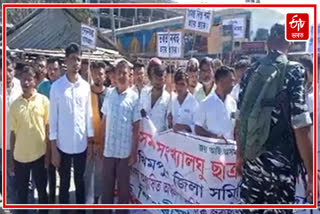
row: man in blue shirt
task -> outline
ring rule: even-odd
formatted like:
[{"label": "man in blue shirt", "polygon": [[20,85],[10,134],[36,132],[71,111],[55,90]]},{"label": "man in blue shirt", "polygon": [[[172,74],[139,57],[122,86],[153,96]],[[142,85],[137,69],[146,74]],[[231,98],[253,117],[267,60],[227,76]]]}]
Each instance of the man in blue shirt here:
[{"label": "man in blue shirt", "polygon": [[50,91],[52,83],[60,77],[61,75],[60,65],[58,59],[56,58],[49,58],[47,62],[47,69],[49,81],[43,81],[38,87],[38,93],[42,94],[50,98]]},{"label": "man in blue shirt", "polygon": [[[42,94],[49,98],[50,100],[50,91],[52,83],[56,80],[61,76],[60,64],[57,58],[51,58],[47,60],[47,69],[49,80],[50,81],[43,81],[38,87],[38,93]],[[50,164],[48,169],[49,187],[49,203],[55,204],[56,194],[56,168],[51,164]]]},{"label": "man in blue shirt", "polygon": [[38,56],[35,62],[34,66],[36,70],[36,77],[37,81],[36,84],[36,88],[38,88],[38,86],[44,82],[48,81],[47,76],[47,58],[44,56]]},{"label": "man in blue shirt", "polygon": [[[102,197],[102,204],[110,204],[114,203],[114,194],[115,182],[118,181],[118,204],[129,204],[129,190],[130,168],[136,161],[139,136],[139,125],[140,121],[139,104],[139,95],[129,87],[129,75],[131,69],[126,61],[120,61],[115,68],[115,77],[117,81],[116,87],[112,88],[107,91],[101,111],[103,114],[103,134],[102,138],[104,143],[103,154],[103,169],[104,185]],[[128,210],[117,210],[117,214],[120,213],[127,214]],[[111,214],[112,210],[106,210],[104,214]]]}]

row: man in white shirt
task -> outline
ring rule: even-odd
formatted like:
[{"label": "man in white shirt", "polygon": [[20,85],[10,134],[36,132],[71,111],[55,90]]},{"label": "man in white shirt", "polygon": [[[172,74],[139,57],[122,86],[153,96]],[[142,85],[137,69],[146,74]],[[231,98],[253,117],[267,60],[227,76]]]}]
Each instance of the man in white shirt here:
[{"label": "man in white shirt", "polygon": [[[151,58],[148,63],[147,70],[147,75],[150,82],[152,77],[151,76],[151,75],[155,66],[162,65],[162,61],[158,58],[154,57],[155,58]],[[151,85],[151,82],[148,83]]]},{"label": "man in white shirt", "polygon": [[164,88],[165,79],[166,73],[164,66],[158,64],[154,64],[152,69],[149,73],[152,87],[144,89],[141,93],[140,102],[141,110],[144,110],[149,117],[153,123],[158,132],[162,132],[168,129],[168,124],[167,119],[170,109],[169,111],[170,96],[168,92]]},{"label": "man in white shirt", "polygon": [[188,89],[191,94],[195,94],[202,86],[199,82],[198,80],[199,72],[199,63],[197,59],[195,58],[191,58],[188,62],[186,71],[188,76]]},{"label": "man in white shirt", "polygon": [[139,97],[141,92],[144,87],[145,71],[145,67],[143,63],[138,61],[133,64],[133,83],[135,85],[131,88],[139,95]]},{"label": "man in white shirt", "polygon": [[216,86],[215,87],[214,76],[215,71],[214,69],[212,59],[208,57],[206,57],[200,61],[200,82],[202,83],[202,87],[197,91],[194,94],[194,96],[199,103],[207,97],[213,94]]},{"label": "man in white shirt", "polygon": [[241,60],[235,64],[235,80],[236,84],[233,88],[232,92],[230,94],[235,100],[237,103],[240,90],[240,82],[242,78],[243,74],[247,69],[249,66],[250,65],[248,60]]},{"label": "man in white shirt", "polygon": [[[22,89],[20,83],[18,79],[14,77],[15,75],[15,70],[13,62],[9,59],[7,57],[6,62],[6,70],[5,70],[7,75],[6,80],[6,115],[5,113],[6,119],[6,154],[7,160],[11,157],[10,142],[10,129],[8,128],[10,124],[9,125],[8,111],[12,103],[21,95],[22,95]],[[6,185],[7,189],[6,194],[8,203],[16,203],[16,187],[14,184],[14,175],[10,174],[8,170],[7,170],[7,176]],[[0,112],[2,112],[2,102],[4,101],[2,95],[2,57],[1,59],[0,65],[1,73],[0,77],[1,81],[1,88],[0,86],[1,92],[0,97],[1,101]],[[0,154],[0,163],[2,166],[2,144],[1,142],[0,149],[1,147]],[[10,169],[9,168],[10,161],[8,161],[7,161],[7,169]],[[2,121],[2,113],[0,113],[1,121]],[[2,130],[0,134],[2,140]],[[1,186],[1,194],[2,192],[2,184]],[[2,122],[1,123],[1,131],[2,129]],[[2,169],[1,172],[2,174]]]},{"label": "man in white shirt", "polygon": [[[313,109],[314,100],[313,73],[313,62],[312,57],[311,57],[307,55],[300,58],[299,61],[304,67],[305,69],[305,74],[306,80],[305,89],[306,103],[308,107],[308,110],[310,114],[311,119],[313,122],[313,117],[314,107]],[[313,126],[311,126],[311,130],[310,132],[312,141],[313,139]]]},{"label": "man in white shirt", "polygon": [[[82,53],[79,45],[72,43],[65,49],[66,56],[65,63],[67,67],[67,71],[65,75],[53,83],[50,93],[51,102],[50,103],[50,133],[49,137],[51,142],[52,152],[52,164],[59,170],[60,179],[59,200],[60,204],[69,204],[69,194],[71,167],[73,164],[74,174],[74,179],[76,190],[76,204],[85,204],[84,177],[85,167],[87,158],[92,158],[92,148],[94,132],[93,130],[91,101],[90,96],[91,91],[90,86],[79,74]],[[67,213],[66,209],[63,213]],[[85,213],[82,211],[78,213]]]},{"label": "man in white shirt", "polygon": [[174,78],[177,93],[178,94],[173,97],[172,116],[172,126],[174,131],[193,132],[194,130],[194,116],[198,106],[198,103],[191,93],[188,90],[188,77],[186,73],[182,70],[178,70],[175,75]]},{"label": "man in white shirt", "polygon": [[314,99],[313,90],[313,62],[312,57],[308,56],[304,56],[299,59],[299,62],[304,66],[305,70],[305,76],[306,80],[305,84],[306,104],[307,102],[308,108],[310,113],[313,113],[313,97]]},{"label": "man in white shirt", "polygon": [[202,102],[200,104],[196,114],[195,125],[195,131],[197,135],[214,138],[227,139],[234,139],[233,132],[234,126],[232,116],[236,110],[236,103],[234,99],[229,95],[234,85],[234,74],[232,69],[226,66],[222,66],[216,71],[215,78],[217,86],[215,91],[212,96],[208,97]]}]

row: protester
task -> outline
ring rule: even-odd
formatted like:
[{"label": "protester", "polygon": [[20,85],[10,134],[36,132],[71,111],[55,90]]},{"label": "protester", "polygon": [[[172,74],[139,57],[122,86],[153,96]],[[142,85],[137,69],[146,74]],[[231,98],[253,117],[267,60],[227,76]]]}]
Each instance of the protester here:
[{"label": "protester", "polygon": [[166,72],[164,66],[157,64],[152,64],[152,68],[149,72],[152,88],[147,88],[141,92],[141,96],[140,100],[141,104],[141,110],[145,111],[153,123],[158,132],[164,131],[168,129],[168,123],[167,119],[170,111],[169,106],[170,100],[170,96],[168,92],[164,88]]},{"label": "protester", "polygon": [[134,70],[133,72],[133,67],[130,66],[129,79],[129,86],[130,88],[134,86],[133,74]]},{"label": "protester", "polygon": [[49,58],[47,61],[47,68],[48,77],[49,81],[43,81],[38,87],[38,93],[42,94],[50,98],[50,91],[52,83],[58,79],[61,75],[61,71],[59,62],[57,58]]},{"label": "protester", "polygon": [[91,102],[93,114],[93,124],[94,132],[93,149],[93,153],[92,158],[87,160],[86,166],[85,179],[86,204],[98,204],[100,198],[102,194],[103,184],[104,180],[102,172],[102,161],[99,153],[103,146],[102,136],[101,124],[103,115],[100,110],[104,101],[107,89],[104,84],[106,77],[105,71],[106,65],[102,62],[93,62],[92,65],[91,75],[92,75],[93,84],[91,87]]},{"label": "protester", "polygon": [[[103,160],[103,178],[104,183],[102,199],[102,204],[114,204],[114,199],[115,183],[117,180],[118,200],[119,204],[129,204],[129,189],[130,167],[136,162],[139,136],[139,124],[140,120],[139,103],[139,99],[138,94],[133,91],[129,86],[129,77],[130,67],[126,61],[120,61],[116,66],[115,72],[116,74],[117,84],[115,88],[108,90],[101,110],[104,115],[103,120],[104,139]],[[117,210],[116,213],[128,213],[128,210]],[[113,210],[106,210],[104,214],[111,214]]]},{"label": "protester", "polygon": [[208,57],[206,57],[200,61],[200,82],[202,83],[202,87],[194,94],[194,96],[199,103],[207,97],[213,94],[215,89],[214,76],[214,70],[213,66],[212,59]]},{"label": "protester", "polygon": [[219,69],[222,65],[223,67],[223,64],[221,60],[216,58],[217,59],[213,59],[211,62],[212,62],[212,66],[214,73],[215,73],[217,69]]},{"label": "protester", "polygon": [[[15,71],[14,64],[11,60],[7,58],[6,61],[6,67],[5,71],[7,75],[6,80],[6,100],[3,100],[2,94],[0,96],[1,102],[0,111],[2,112],[2,102],[6,101],[6,115],[5,113],[6,119],[6,154],[7,160],[11,157],[12,153],[10,147],[10,125],[9,118],[7,113],[10,108],[12,104],[18,97],[22,95],[22,91],[20,81],[14,77],[15,75]],[[10,161],[6,162],[8,167],[6,171],[6,185],[7,189],[6,193],[7,203],[16,203],[16,189],[14,179],[14,174],[9,173]],[[0,88],[2,92],[2,58],[0,58],[0,70],[1,68],[0,75],[1,83]],[[2,166],[2,143],[0,146],[0,163]],[[2,123],[1,122],[0,126],[2,131]],[[2,140],[2,133],[1,131],[0,135]],[[2,193],[2,184],[0,188]],[[0,115],[2,121],[2,113]],[[2,167],[1,169],[1,177],[2,175]]]},{"label": "protester", "polygon": [[145,67],[143,63],[138,61],[136,61],[133,65],[133,82],[134,86],[132,88],[140,97],[140,94],[142,90],[145,86],[144,83],[145,71]]},{"label": "protester", "polygon": [[188,77],[186,73],[182,70],[178,70],[175,75],[174,78],[176,89],[177,94],[173,96],[172,123],[171,127],[172,126],[174,131],[193,132],[194,130],[194,116],[198,106],[198,103],[190,92],[188,92]]},{"label": "protester", "polygon": [[81,75],[82,79],[83,79],[88,82],[89,76],[89,61],[86,59],[82,59],[81,62],[81,67],[79,73]]},{"label": "protester", "polygon": [[[48,140],[47,132],[48,134],[49,108],[49,102],[46,97],[36,92],[36,72],[32,67],[26,66],[22,73],[21,85],[24,93],[16,100],[12,104],[9,111],[11,135],[10,138],[10,142],[13,153],[11,156],[10,171],[15,174],[15,183],[17,191],[17,203],[22,204],[28,204],[28,186],[30,179],[30,173],[32,173],[38,194],[39,202],[41,204],[48,204],[48,196],[46,191],[47,181],[47,172],[45,167],[47,167],[50,161],[49,156],[50,148],[47,144]],[[26,210],[20,210],[17,213],[25,214]],[[48,210],[40,210],[39,213],[48,213]]]},{"label": "protester", "polygon": [[240,82],[242,77],[244,73],[247,69],[249,66],[249,61],[247,60],[241,60],[235,64],[235,80],[236,84],[233,89],[231,93],[231,95],[235,101],[238,101],[238,99],[240,88]]},{"label": "protester", "polygon": [[109,64],[106,68],[106,81],[105,86],[109,88],[115,87],[116,85],[115,74],[115,70],[114,66],[110,64],[110,66]]},{"label": "protester", "polygon": [[[66,74],[53,83],[50,93],[51,102],[50,103],[50,138],[52,150],[52,163],[58,170],[60,178],[59,199],[60,204],[69,204],[69,194],[71,170],[72,164],[74,171],[74,179],[76,190],[76,204],[85,204],[84,172],[85,172],[86,159],[91,159],[93,139],[94,134],[92,120],[91,94],[90,86],[79,74],[82,53],[78,44],[72,43],[65,49],[65,62],[67,69]],[[68,213],[68,210],[64,210],[63,213]],[[82,214],[86,212],[82,211],[77,212]]]},{"label": "protester", "polygon": [[[306,101],[310,113],[313,114],[313,103],[314,99],[313,77],[313,61],[311,56],[304,56],[299,59],[299,62],[304,66],[305,70],[306,83],[305,86]],[[313,119],[312,115],[311,114],[311,119]]]},{"label": "protester", "polygon": [[36,59],[35,64],[36,72],[37,76],[36,77],[37,79],[36,84],[36,88],[38,88],[38,86],[44,82],[48,81],[47,76],[47,70],[46,68],[47,64],[47,60],[44,56],[40,56]]},{"label": "protester", "polygon": [[[314,100],[313,73],[313,62],[312,57],[308,56],[304,56],[299,59],[299,62],[304,66],[305,70],[305,78],[306,80],[305,89],[306,103],[308,107],[308,112],[309,110],[311,120],[313,121],[313,108]],[[313,126],[311,126],[310,129],[310,136],[313,142],[313,135],[314,131],[313,130]]]},{"label": "protester", "polygon": [[188,81],[188,89],[191,94],[195,94],[202,86],[199,82],[198,80],[199,70],[199,63],[197,59],[196,58],[192,58],[188,61],[187,65],[187,69]]},{"label": "protester", "polygon": [[[312,191],[313,183],[313,159],[312,146],[309,134],[311,121],[310,116],[307,112],[307,107],[304,94],[304,71],[303,66],[295,62],[288,62],[287,55],[290,44],[285,38],[285,25],[275,24],[271,29],[267,43],[269,49],[269,53],[257,63],[248,69],[241,82],[238,106],[240,113],[237,123],[237,169],[239,174],[242,175],[242,183],[240,191],[241,203],[250,204],[293,204],[295,201],[295,197],[297,170],[303,161],[307,173],[306,196],[308,201],[312,202],[313,195]],[[292,213],[294,210],[272,210],[271,213]],[[265,210],[247,210],[243,213],[265,213]],[[252,105],[252,103],[258,103],[258,105]]]},{"label": "protester", "polygon": [[154,67],[157,67],[158,65],[162,65],[162,63],[160,59],[155,57],[153,58],[151,58],[148,63],[147,72],[148,79],[149,79],[151,85],[151,82],[152,74]]},{"label": "protester", "polygon": [[[223,62],[233,64],[235,69],[225,65],[217,58],[204,57],[200,62],[195,58],[188,59],[186,68],[175,66],[187,62],[182,59],[166,67],[159,58],[151,58],[146,66],[140,59],[133,64],[123,59],[114,60],[106,57],[105,61],[84,60],[80,46],[72,42],[65,50],[64,67],[58,63],[60,59],[39,57],[32,63],[32,56],[26,55],[26,62],[35,67],[25,66],[21,71],[21,82],[14,77],[15,65],[7,59],[6,101],[0,94],[1,109],[5,101],[9,112],[7,122],[11,128],[4,131],[12,146],[6,144],[8,158],[6,203],[36,203],[29,198],[28,185],[33,184],[32,197],[36,196],[40,203],[56,203],[56,169],[59,174],[59,204],[109,204],[148,203],[161,203],[152,192],[145,191],[143,184],[145,180],[151,189],[174,192],[179,190],[181,181],[187,181],[194,194],[184,203],[205,203],[209,197],[212,203],[218,202],[250,204],[293,204],[302,186],[306,187],[307,201],[311,202],[313,195],[312,189],[313,177],[313,157],[311,144],[313,107],[313,61],[308,55],[298,59],[301,64],[287,60],[287,52],[290,45],[284,38],[284,26],[274,25],[268,39],[268,55],[260,58],[250,65],[248,57],[223,54]],[[240,191],[224,198],[218,194],[201,191],[218,181],[224,185],[216,188],[216,192],[221,192],[227,183]],[[238,212],[258,214],[262,213],[289,214],[291,210],[244,210]],[[88,213],[128,213],[128,210],[109,210],[95,209]],[[86,214],[87,210],[57,210],[62,214]],[[296,193],[296,177],[307,178],[302,180]],[[219,143],[207,147],[203,141],[216,142],[217,138]],[[28,210],[15,210],[21,213],[31,214]],[[162,182],[162,190],[153,185]],[[49,178],[49,195],[45,189]],[[73,186],[75,186],[75,202],[73,202]],[[169,204],[177,201],[169,197]],[[35,183],[39,194],[34,194]],[[237,162],[232,162],[232,153]],[[42,209],[40,213],[49,212]],[[209,152],[212,156],[203,155]]]},{"label": "protester", "polygon": [[233,88],[235,79],[234,76],[234,72],[231,68],[226,66],[222,66],[216,71],[215,76],[217,87],[215,91],[212,95],[208,97],[203,101],[200,104],[195,117],[195,131],[197,135],[214,138],[227,139],[234,139],[233,131],[234,127],[232,120],[232,116],[236,110],[236,103],[234,99],[229,95]]},{"label": "protester", "polygon": [[[47,69],[49,80],[50,81],[45,81],[40,84],[38,88],[38,93],[45,95],[46,97],[50,99],[50,92],[51,86],[55,80],[56,81],[61,75],[60,66],[58,59],[54,58],[49,58],[47,61]],[[49,202],[50,204],[54,204],[56,200],[56,168],[50,163],[48,171],[49,185]]]}]

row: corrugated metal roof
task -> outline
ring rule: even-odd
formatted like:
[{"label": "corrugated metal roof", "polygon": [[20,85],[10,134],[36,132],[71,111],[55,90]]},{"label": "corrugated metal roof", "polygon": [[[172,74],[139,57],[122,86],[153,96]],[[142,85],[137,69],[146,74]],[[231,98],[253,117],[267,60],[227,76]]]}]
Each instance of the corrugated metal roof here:
[{"label": "corrugated metal roof", "polygon": [[[41,49],[50,49],[65,48],[69,43],[74,42],[80,44],[80,32],[81,24],[79,20],[75,17],[66,9],[40,9],[30,18],[24,20],[19,24],[13,30],[8,32],[7,41],[7,45],[11,48],[15,48],[22,49],[26,48]],[[116,50],[115,46],[111,44],[109,40],[98,35],[97,42],[97,47],[99,47]]]},{"label": "corrugated metal roof", "polygon": [[[94,61],[98,61],[99,60],[113,62],[120,59],[123,59],[123,56],[119,54],[119,52],[108,49],[98,48],[95,49],[97,50],[89,51],[87,50],[83,51],[82,55],[82,59],[89,59]],[[37,56],[38,55],[42,55],[48,57],[54,57],[63,59],[65,56],[65,50],[63,49],[48,50],[38,49],[31,49],[27,48],[22,50],[25,55],[33,55]],[[12,51],[16,51],[18,50],[14,50]]]}]

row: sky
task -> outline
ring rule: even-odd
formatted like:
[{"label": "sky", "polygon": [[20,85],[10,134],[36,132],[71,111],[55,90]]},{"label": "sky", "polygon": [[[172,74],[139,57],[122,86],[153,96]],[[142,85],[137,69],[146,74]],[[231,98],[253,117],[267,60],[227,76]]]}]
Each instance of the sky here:
[{"label": "sky", "polygon": [[[288,7],[284,8],[269,8],[267,11],[266,8],[246,8],[252,12],[251,29],[253,37],[255,35],[258,28],[262,28],[269,29],[271,28],[273,24],[277,23],[284,24],[285,22],[285,18],[287,13],[309,13],[309,18],[310,26],[314,24],[314,14],[313,8],[305,8],[297,7],[291,8]],[[223,4],[233,4],[231,3],[238,4],[245,3],[246,0],[175,0],[179,3],[192,4],[197,4],[201,3],[206,4],[206,3]],[[301,0],[282,0],[281,3],[286,5],[286,2],[293,4],[302,4]],[[261,3],[267,2],[269,4],[278,4],[280,0],[260,0]],[[319,0],[303,0],[303,4],[315,4]],[[317,23],[320,24],[320,1],[319,1],[317,9],[318,16],[317,17]],[[215,11],[220,10],[225,8],[213,8]],[[272,10],[279,12],[277,13],[273,13]],[[260,5],[257,2],[256,5]],[[250,3],[253,4],[255,3]]]}]

